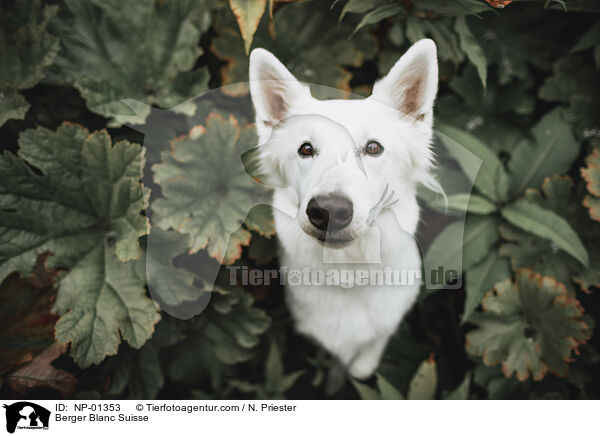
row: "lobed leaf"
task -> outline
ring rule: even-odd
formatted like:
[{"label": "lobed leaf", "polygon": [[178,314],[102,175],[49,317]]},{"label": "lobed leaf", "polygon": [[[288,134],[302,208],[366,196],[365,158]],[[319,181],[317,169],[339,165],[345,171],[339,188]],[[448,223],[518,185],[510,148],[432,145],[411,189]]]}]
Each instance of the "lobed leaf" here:
[{"label": "lobed leaf", "polygon": [[168,372],[172,380],[179,381],[197,380],[198,376],[203,374],[199,370],[209,373],[212,380],[217,384],[224,365],[232,365],[247,361],[255,354],[255,348],[259,344],[260,336],[269,328],[270,318],[263,310],[252,306],[253,302],[252,296],[237,288],[226,290],[215,286],[210,303],[202,313],[185,322],[178,321],[176,334],[185,337],[171,349],[171,359]]},{"label": "lobed leaf", "polygon": [[477,325],[477,329],[467,334],[466,350],[469,354],[481,356],[485,365],[491,366],[501,363],[504,375],[508,378],[515,374],[518,380],[523,381],[531,377],[535,380],[542,380],[548,371],[560,376],[566,376],[571,355],[578,345],[585,343],[590,337],[590,328],[582,319],[583,309],[577,300],[568,296],[565,287],[550,277],[543,277],[530,270],[524,269],[518,271],[514,282],[508,279],[497,284],[493,291],[490,291],[483,301],[484,313],[472,316],[472,322]]},{"label": "lobed leaf", "polygon": [[205,69],[193,70],[196,60],[201,53],[199,42],[201,34],[206,29],[201,26],[204,2],[189,0],[166,2],[151,0],[142,0],[133,7],[126,2],[114,1],[100,1],[82,2],[75,0],[66,0],[57,21],[51,27],[60,38],[61,49],[52,68],[51,81],[59,83],[74,83],[84,98],[90,110],[106,117],[139,115],[142,123],[150,111],[136,114],[121,99],[133,99],[149,105],[171,108],[206,91],[209,76]]},{"label": "lobed leaf", "polygon": [[248,245],[251,235],[249,230],[240,227],[245,220],[248,228],[268,236],[274,233],[273,220],[268,211],[254,212],[253,207],[261,203],[268,204],[267,190],[247,173],[241,160],[241,154],[256,144],[257,138],[253,125],[241,129],[235,118],[225,119],[217,114],[211,114],[206,121],[206,126],[193,129],[191,134],[172,141],[172,152],[163,152],[162,157],[163,162],[155,165],[153,169],[156,182],[161,186],[163,197],[153,201],[154,221],[163,229],[174,229],[190,238],[189,250],[192,254],[206,247],[209,254],[220,262],[230,264],[241,256],[241,245]]},{"label": "lobed leaf", "polygon": [[600,221],[600,147],[593,150],[586,158],[586,167],[581,168],[581,176],[586,182],[588,194],[584,197],[583,204],[589,211],[590,218],[596,221]]},{"label": "lobed leaf", "polygon": [[0,127],[9,119],[23,119],[29,108],[29,103],[16,91],[33,87],[44,77],[45,68],[51,64],[58,51],[59,43],[58,38],[47,31],[49,23],[58,10],[56,5],[43,5],[41,0],[17,0],[13,2],[3,2],[0,6],[0,51],[3,57],[0,67]]},{"label": "lobed leaf", "polygon": [[146,233],[145,219],[141,214],[144,205],[139,177],[141,146],[124,141],[112,145],[108,135],[104,130],[91,134],[81,126],[65,123],[55,131],[43,128],[24,131],[20,137],[20,150],[18,156],[5,152],[0,158],[0,167],[6,176],[0,183],[0,280],[15,271],[25,275],[30,274],[39,255],[50,252],[47,263],[48,267],[68,270],[60,277],[54,310],[61,315],[56,328],[58,342],[72,342],[71,354],[82,367],[102,361],[107,355],[116,353],[121,337],[138,349],[151,335],[159,316],[152,302],[145,296],[144,283],[135,272],[135,259],[142,254],[137,239]]}]

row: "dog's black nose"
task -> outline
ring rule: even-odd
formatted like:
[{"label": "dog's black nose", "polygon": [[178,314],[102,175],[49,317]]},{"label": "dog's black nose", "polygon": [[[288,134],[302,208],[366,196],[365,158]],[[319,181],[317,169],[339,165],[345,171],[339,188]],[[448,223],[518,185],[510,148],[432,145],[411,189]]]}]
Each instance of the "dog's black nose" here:
[{"label": "dog's black nose", "polygon": [[318,196],[311,199],[307,206],[306,213],[311,223],[318,229],[324,231],[335,231],[343,229],[351,222],[353,215],[353,205],[351,201],[343,196],[334,195],[328,196]]}]

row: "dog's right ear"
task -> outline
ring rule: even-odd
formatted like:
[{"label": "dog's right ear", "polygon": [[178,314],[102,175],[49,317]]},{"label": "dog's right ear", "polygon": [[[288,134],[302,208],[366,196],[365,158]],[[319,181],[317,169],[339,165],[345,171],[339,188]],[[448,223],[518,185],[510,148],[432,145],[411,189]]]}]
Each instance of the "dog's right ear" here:
[{"label": "dog's right ear", "polygon": [[298,81],[273,54],[264,49],[258,48],[252,51],[250,55],[250,61],[249,74],[251,95],[256,114],[257,128],[270,128],[290,115],[293,105],[303,98],[310,97],[310,89]]}]

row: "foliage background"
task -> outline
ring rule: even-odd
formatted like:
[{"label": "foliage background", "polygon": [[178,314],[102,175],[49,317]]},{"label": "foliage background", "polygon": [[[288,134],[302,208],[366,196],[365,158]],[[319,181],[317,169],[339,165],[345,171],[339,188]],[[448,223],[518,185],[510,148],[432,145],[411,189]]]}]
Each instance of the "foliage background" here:
[{"label": "foliage background", "polygon": [[[223,150],[239,156],[240,136],[253,137],[246,115],[250,104],[246,86],[248,52],[252,47],[270,48],[300,79],[367,95],[374,80],[385,72],[414,41],[430,36],[439,46],[440,88],[436,105],[436,126],[446,135],[484,159],[469,202],[460,192],[450,192],[450,209],[469,211],[464,235],[463,290],[422,294],[386,350],[377,376],[365,383],[348,382],[335,398],[599,398],[599,344],[594,322],[600,314],[600,4],[594,0],[486,1],[485,0],[343,0],[306,2],[243,1],[0,1],[0,394],[4,398],[326,398],[324,385],[331,358],[316,346],[295,334],[278,285],[231,288],[222,281],[216,284],[207,310],[186,322],[159,312],[146,295],[144,270],[147,226],[140,177],[141,143],[151,147],[145,158],[158,183],[150,187],[158,233],[173,242],[163,254],[175,266],[177,293],[162,296],[163,303],[174,306],[191,303],[209,289],[188,265],[199,258],[213,258],[227,264],[277,268],[275,237],[268,212],[258,210],[246,219],[234,207],[243,197],[231,187],[232,176],[215,181],[223,211],[215,223],[224,229],[184,227],[177,217],[169,220],[171,207],[178,207],[170,192],[189,188],[192,196],[198,196],[194,179],[179,186],[168,176],[198,162],[194,149],[210,164],[219,157],[210,153],[217,139],[227,145]],[[145,106],[131,107],[119,101],[123,97],[168,110],[205,90],[228,84],[208,112],[200,103],[179,105],[166,130],[144,135],[121,124],[111,114],[149,119],[155,115]],[[431,223],[422,229],[433,251],[439,241],[433,237],[449,222],[435,211],[427,211]],[[451,224],[438,237],[455,230]]]}]

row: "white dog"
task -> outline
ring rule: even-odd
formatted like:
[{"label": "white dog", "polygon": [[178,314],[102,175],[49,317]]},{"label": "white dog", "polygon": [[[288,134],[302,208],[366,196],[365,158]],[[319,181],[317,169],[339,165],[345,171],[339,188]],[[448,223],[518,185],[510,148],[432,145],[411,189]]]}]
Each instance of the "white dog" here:
[{"label": "white dog", "polygon": [[[312,97],[309,87],[299,82],[274,55],[263,49],[254,49],[250,57],[250,87],[259,138],[259,162],[267,182],[275,186],[273,202],[276,228],[282,248],[280,258],[281,268],[312,272],[317,269],[356,270],[374,262],[389,268],[420,270],[421,257],[413,236],[417,228],[420,212],[415,192],[419,183],[435,188],[436,182],[431,173],[433,159],[430,144],[432,137],[433,106],[438,84],[438,71],[435,45],[431,40],[425,39],[416,43],[401,57],[388,74],[374,85],[372,95],[362,100],[318,100]],[[315,285],[300,279],[300,283],[286,286],[286,298],[298,331],[311,337],[337,357],[353,377],[364,379],[372,375],[378,365],[388,340],[416,299],[420,284],[401,285],[361,283],[353,287],[341,286],[338,282]]]}]

